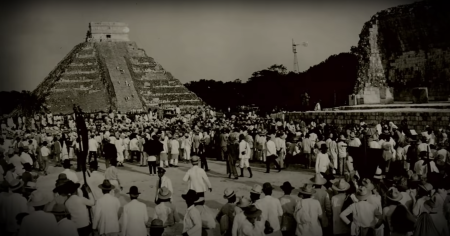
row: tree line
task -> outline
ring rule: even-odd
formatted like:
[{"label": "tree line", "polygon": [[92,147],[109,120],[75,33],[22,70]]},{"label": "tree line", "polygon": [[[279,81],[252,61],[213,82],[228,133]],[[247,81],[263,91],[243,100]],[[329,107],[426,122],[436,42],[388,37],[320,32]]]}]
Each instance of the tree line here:
[{"label": "tree line", "polygon": [[262,111],[284,110],[289,111],[299,111],[312,110],[318,101],[322,108],[329,108],[348,104],[348,96],[353,94],[357,80],[358,70],[358,60],[354,53],[339,53],[341,54],[331,56],[324,61],[310,68],[306,72],[296,73],[287,70],[285,66],[275,64],[268,68],[253,73],[251,77],[245,82],[239,79],[233,81],[227,82],[203,79],[186,83],[185,86],[210,105],[224,111],[241,106],[253,106],[258,107]]}]

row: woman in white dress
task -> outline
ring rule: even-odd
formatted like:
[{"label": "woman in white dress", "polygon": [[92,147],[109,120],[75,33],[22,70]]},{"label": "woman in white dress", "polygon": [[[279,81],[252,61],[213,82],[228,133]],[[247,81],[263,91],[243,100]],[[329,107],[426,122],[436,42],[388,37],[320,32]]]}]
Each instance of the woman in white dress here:
[{"label": "woman in white dress", "polygon": [[315,192],[316,192],[311,184],[305,184],[299,191],[298,196],[302,199],[299,199],[295,208],[294,216],[297,222],[296,235],[299,236],[322,236],[323,234],[321,225],[320,220],[322,217],[323,212],[319,201],[311,197]]}]

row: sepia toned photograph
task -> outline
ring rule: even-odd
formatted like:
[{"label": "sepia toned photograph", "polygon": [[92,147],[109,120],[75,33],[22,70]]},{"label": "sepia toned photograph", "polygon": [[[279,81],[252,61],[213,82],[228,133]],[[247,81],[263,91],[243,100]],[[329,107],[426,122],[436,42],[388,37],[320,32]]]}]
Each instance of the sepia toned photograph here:
[{"label": "sepia toned photograph", "polygon": [[1,47],[0,95],[0,236],[450,236],[450,2],[446,0],[281,0],[277,1],[201,0],[186,1],[126,0],[104,1],[44,0],[30,1],[19,0],[0,2]]}]

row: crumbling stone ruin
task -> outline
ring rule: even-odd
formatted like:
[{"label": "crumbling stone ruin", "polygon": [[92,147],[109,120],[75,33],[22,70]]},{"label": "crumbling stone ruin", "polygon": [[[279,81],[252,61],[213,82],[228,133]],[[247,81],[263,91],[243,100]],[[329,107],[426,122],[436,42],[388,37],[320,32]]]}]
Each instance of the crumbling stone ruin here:
[{"label": "crumbling stone ruin", "polygon": [[358,57],[360,66],[358,76],[358,82],[355,89],[355,93],[366,93],[377,87],[382,100],[386,90],[392,93],[395,101],[412,101],[412,88],[417,87],[427,87],[429,100],[440,101],[448,101],[450,94],[450,2],[442,0],[429,0],[387,9],[376,14],[365,24],[361,32],[358,47],[351,49]]}]

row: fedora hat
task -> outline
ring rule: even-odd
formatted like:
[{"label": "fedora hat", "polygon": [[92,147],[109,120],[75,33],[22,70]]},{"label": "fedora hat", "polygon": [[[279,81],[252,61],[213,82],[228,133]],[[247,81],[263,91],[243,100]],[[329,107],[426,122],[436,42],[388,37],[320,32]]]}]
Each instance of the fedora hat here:
[{"label": "fedora hat", "polygon": [[320,148],[321,150],[325,150],[329,148],[328,147],[327,144],[323,143],[324,144],[321,144]]},{"label": "fedora hat", "polygon": [[59,186],[69,181],[69,179],[68,179],[66,174],[64,173],[60,173],[62,174],[59,174],[57,181],[56,179],[56,184],[54,185]]},{"label": "fedora hat", "polygon": [[236,204],[236,206],[240,207],[241,208],[245,208],[251,205],[251,200],[249,198],[242,196],[242,198],[241,196]]},{"label": "fedora hat", "polygon": [[23,187],[24,184],[23,181],[16,179],[15,179],[10,182],[9,183],[9,187],[11,191],[15,191]]},{"label": "fedora hat", "polygon": [[320,175],[322,174],[315,174],[315,176],[309,180],[313,183],[311,184],[318,185],[323,185],[327,183],[327,180]]},{"label": "fedora hat", "polygon": [[129,192],[126,194],[133,195],[140,195],[141,193],[139,192],[137,187],[135,186],[131,186]]},{"label": "fedora hat", "polygon": [[256,194],[260,194],[262,193],[262,189],[263,189],[260,185],[256,184],[255,184],[250,191],[251,192]]},{"label": "fedora hat", "polygon": [[226,190],[225,188],[224,194],[224,198],[227,199],[231,198],[231,197],[235,196],[235,194],[234,190],[227,188]]},{"label": "fedora hat", "polygon": [[159,189],[158,194],[158,199],[170,199],[172,194],[170,190],[166,187],[163,187]]},{"label": "fedora hat", "polygon": [[283,190],[289,190],[287,191],[295,189],[290,183],[291,182],[285,181],[287,182],[284,182],[282,186],[279,187]]},{"label": "fedora hat", "polygon": [[335,191],[342,192],[346,191],[350,188],[350,184],[349,183],[344,180],[346,179],[342,179],[336,182],[332,185],[332,189],[337,190]]},{"label": "fedora hat", "polygon": [[356,193],[356,198],[360,201],[366,200],[371,194],[370,190],[369,190],[364,186],[363,186],[359,188]]},{"label": "fedora hat", "polygon": [[151,221],[150,229],[151,228],[164,228],[164,222],[162,220],[158,219],[155,219]]},{"label": "fedora hat", "polygon": [[313,187],[312,184],[304,184],[304,186],[299,189],[299,193],[307,195],[312,195],[316,193],[316,191]]},{"label": "fedora hat", "polygon": [[377,169],[373,178],[376,179],[382,179],[383,178],[382,175],[382,171],[378,166]]},{"label": "fedora hat", "polygon": [[274,189],[270,183],[267,182],[263,184],[263,190],[269,190]]},{"label": "fedora hat", "polygon": [[402,200],[403,196],[398,190],[397,188],[393,187],[391,187],[388,192],[387,196],[386,197],[390,200],[398,202]]},{"label": "fedora hat", "polygon": [[102,184],[101,183],[98,187],[103,190],[111,190],[115,189],[115,186],[111,184],[109,180],[105,179]]},{"label": "fedora hat", "polygon": [[41,191],[37,190],[33,192],[32,191],[30,198],[30,200],[28,204],[29,206],[36,207],[45,205],[51,201],[48,197],[44,195]]},{"label": "fedora hat", "polygon": [[166,173],[166,170],[164,168],[160,167],[159,166],[157,172],[160,173]]},{"label": "fedora hat", "polygon": [[254,205],[250,205],[249,207],[244,210],[244,212],[243,212],[246,217],[252,217],[256,218],[260,216],[261,216],[262,212],[262,211],[255,207],[257,206]]},{"label": "fedora hat", "polygon": [[194,202],[198,200],[199,198],[195,190],[190,189],[186,194],[182,194],[182,198],[186,201],[189,201]]},{"label": "fedora hat", "polygon": [[197,156],[195,155],[191,157],[191,160],[192,164],[197,164],[198,163],[200,158]]}]

